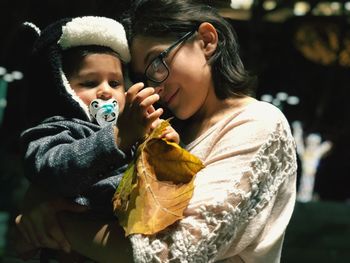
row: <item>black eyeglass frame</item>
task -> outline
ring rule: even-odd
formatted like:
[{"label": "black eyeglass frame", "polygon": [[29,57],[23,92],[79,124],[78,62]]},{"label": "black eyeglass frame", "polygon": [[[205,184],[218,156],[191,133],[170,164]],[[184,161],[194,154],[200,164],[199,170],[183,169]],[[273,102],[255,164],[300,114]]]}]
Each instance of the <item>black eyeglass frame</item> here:
[{"label": "black eyeglass frame", "polygon": [[[159,84],[165,81],[168,77],[170,73],[170,70],[168,66],[164,60],[167,57],[171,50],[172,50],[180,44],[190,38],[196,31],[197,30],[192,30],[187,33],[170,46],[167,48],[157,56],[149,63],[144,72],[144,76],[145,76],[147,80],[157,84]],[[148,76],[147,72],[148,70],[154,62],[155,61],[159,59],[161,62],[165,67],[167,71],[167,73],[165,77],[160,81],[161,80],[156,80],[149,76]]]}]

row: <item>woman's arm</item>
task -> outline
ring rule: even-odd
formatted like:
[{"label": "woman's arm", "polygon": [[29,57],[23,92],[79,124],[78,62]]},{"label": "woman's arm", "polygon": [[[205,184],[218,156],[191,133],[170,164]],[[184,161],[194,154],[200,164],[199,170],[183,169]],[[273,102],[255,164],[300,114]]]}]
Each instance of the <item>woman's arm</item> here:
[{"label": "woman's arm", "polygon": [[123,229],[118,224],[117,220],[109,221],[90,217],[83,214],[61,213],[59,216],[59,220],[64,230],[64,232],[74,250],[100,263],[107,263],[122,262],[124,263],[133,262],[132,250],[130,242],[127,238],[125,238]]},{"label": "woman's arm", "polygon": [[115,262],[116,258],[122,262],[132,262],[132,251],[130,243],[124,236],[124,232],[118,225],[117,220],[107,220],[100,217],[98,215],[94,216],[90,213],[83,213],[87,209],[64,199],[52,195],[50,192],[31,184],[24,198],[21,209],[22,213],[16,217],[16,224],[19,231],[16,235],[15,247],[19,256],[25,260],[36,254],[38,248],[45,247],[64,250],[68,253],[72,250],[76,251],[101,263],[108,262]]},{"label": "woman's arm", "polygon": [[87,207],[82,206],[60,197],[55,196],[50,191],[40,188],[34,184],[31,184],[27,190],[20,208],[21,212],[14,220],[18,230],[15,235],[15,248],[19,256],[25,258],[33,253],[30,253],[42,247],[46,247],[54,249],[61,249],[68,252],[72,249],[62,229],[57,217],[57,213],[64,211],[68,211],[76,213],[80,213],[87,211]]}]

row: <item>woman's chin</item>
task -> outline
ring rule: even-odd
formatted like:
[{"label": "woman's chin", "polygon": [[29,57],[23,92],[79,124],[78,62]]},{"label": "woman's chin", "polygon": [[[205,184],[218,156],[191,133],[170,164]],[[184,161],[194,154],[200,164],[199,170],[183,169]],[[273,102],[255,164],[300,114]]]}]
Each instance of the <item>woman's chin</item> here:
[{"label": "woman's chin", "polygon": [[186,120],[190,118],[191,117],[190,114],[189,114],[185,112],[177,111],[173,110],[172,112],[175,117],[180,120]]}]

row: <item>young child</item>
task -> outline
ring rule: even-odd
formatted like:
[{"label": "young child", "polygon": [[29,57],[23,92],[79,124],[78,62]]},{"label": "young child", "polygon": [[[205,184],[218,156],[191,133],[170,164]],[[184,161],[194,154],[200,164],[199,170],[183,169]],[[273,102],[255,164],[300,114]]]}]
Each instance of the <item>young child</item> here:
[{"label": "young child", "polygon": [[[131,158],[135,144],[149,132],[152,124],[159,122],[162,109],[155,110],[152,105],[159,99],[153,88],[145,88],[142,83],[134,84],[125,94],[124,66],[131,59],[123,26],[115,20],[103,17],[84,16],[71,19],[62,19],[50,25],[42,32],[34,45],[33,57],[27,82],[30,93],[28,97],[29,104],[28,117],[30,127],[21,134],[21,144],[24,154],[25,176],[34,184],[54,194],[72,199],[77,203],[88,207],[103,214],[112,215],[111,199],[125,169]],[[163,136],[172,141],[179,142],[178,134],[170,128]],[[28,241],[35,244],[36,238],[27,237]]]}]

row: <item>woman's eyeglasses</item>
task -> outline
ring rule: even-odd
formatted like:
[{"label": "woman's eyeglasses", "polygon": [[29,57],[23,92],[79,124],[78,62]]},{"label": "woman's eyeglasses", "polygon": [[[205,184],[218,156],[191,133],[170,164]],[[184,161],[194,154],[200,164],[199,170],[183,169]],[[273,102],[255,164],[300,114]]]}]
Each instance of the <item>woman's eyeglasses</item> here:
[{"label": "woman's eyeglasses", "polygon": [[144,75],[148,81],[158,84],[162,83],[163,82],[168,78],[169,74],[169,68],[165,61],[164,60],[168,55],[170,51],[180,44],[185,41],[193,35],[193,34],[197,31],[193,30],[189,32],[188,32],[169,47],[162,52],[150,62],[148,66],[146,67]]}]

